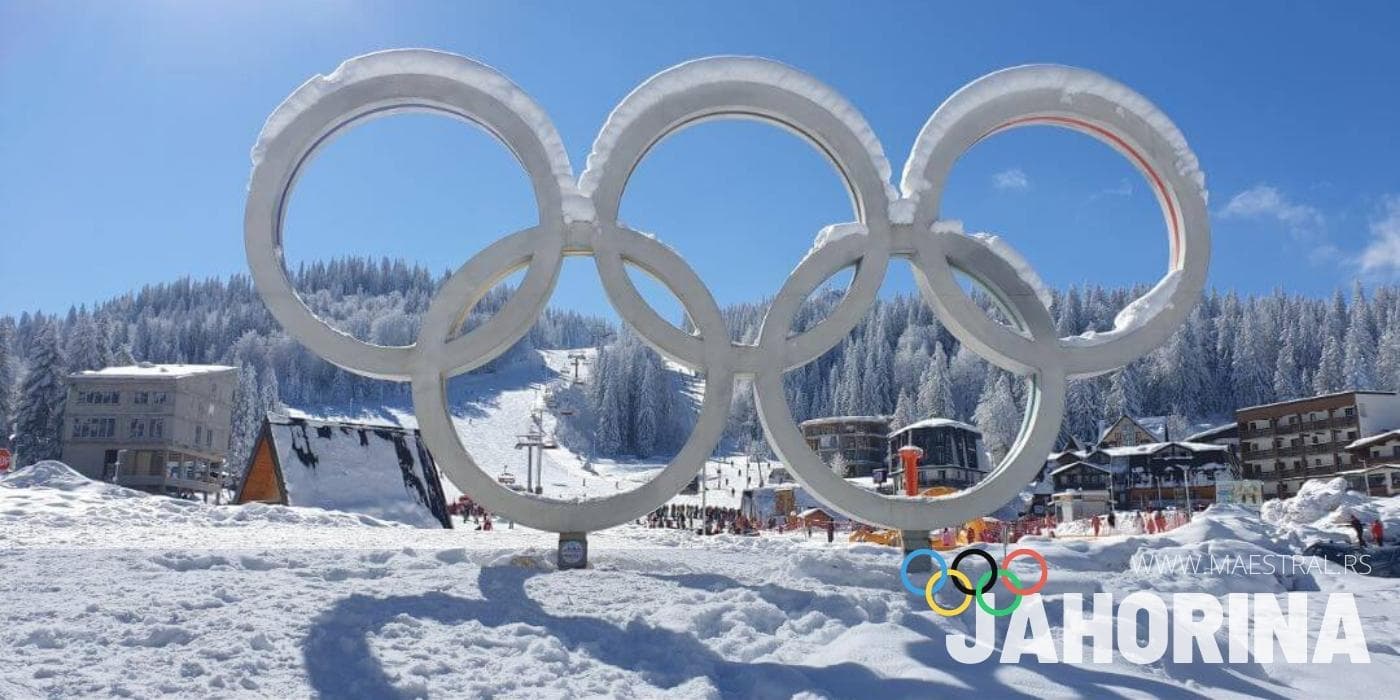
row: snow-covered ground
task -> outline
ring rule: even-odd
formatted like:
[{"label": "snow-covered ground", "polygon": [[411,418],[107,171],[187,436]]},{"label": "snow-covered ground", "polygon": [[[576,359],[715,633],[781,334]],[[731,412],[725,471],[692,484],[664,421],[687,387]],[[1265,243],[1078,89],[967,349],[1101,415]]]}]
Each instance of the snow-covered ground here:
[{"label": "snow-covered ground", "polygon": [[[551,562],[554,536],[529,530],[421,530],[347,514],[272,506],[213,506],[181,502],[90,482],[52,463],[0,480],[0,612],[0,698],[95,696],[272,697],[937,697],[954,694],[984,697],[1386,697],[1400,682],[1400,583],[1331,570],[1269,575],[1191,574],[1132,566],[1136,557],[1289,554],[1291,538],[1243,509],[1219,508],[1166,535],[1027,541],[1048,559],[1052,573],[1042,594],[1055,636],[1061,632],[1057,603],[1067,592],[1196,591],[1209,593],[1309,591],[1309,628],[1317,631],[1325,593],[1342,590],[1355,594],[1372,662],[1369,666],[1193,663],[1113,664],[960,664],[944,648],[947,633],[971,633],[972,614],[943,619],[901,589],[894,549],[789,535],[699,537],[687,532],[626,527],[590,535],[591,571],[557,571]],[[1031,562],[1017,560],[1013,567],[1026,579],[1036,576]],[[1397,498],[1370,503],[1392,509]]]}]

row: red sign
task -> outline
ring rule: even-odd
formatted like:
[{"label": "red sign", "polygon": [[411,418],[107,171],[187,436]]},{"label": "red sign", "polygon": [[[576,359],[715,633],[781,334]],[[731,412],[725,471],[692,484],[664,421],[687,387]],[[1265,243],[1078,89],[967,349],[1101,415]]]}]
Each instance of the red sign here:
[{"label": "red sign", "polygon": [[9,449],[4,448],[0,448],[0,472],[4,472],[9,470],[11,466],[12,455]]}]

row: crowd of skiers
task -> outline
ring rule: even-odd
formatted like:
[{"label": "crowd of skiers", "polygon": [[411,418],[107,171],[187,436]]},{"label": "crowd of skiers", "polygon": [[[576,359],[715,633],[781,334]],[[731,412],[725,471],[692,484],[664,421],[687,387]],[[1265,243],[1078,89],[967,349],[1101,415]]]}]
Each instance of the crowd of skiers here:
[{"label": "crowd of skiers", "polygon": [[705,535],[724,533],[743,534],[753,531],[757,525],[737,509],[714,506],[703,506],[684,504],[666,504],[651,513],[640,523],[650,528],[658,528],[692,530]]}]

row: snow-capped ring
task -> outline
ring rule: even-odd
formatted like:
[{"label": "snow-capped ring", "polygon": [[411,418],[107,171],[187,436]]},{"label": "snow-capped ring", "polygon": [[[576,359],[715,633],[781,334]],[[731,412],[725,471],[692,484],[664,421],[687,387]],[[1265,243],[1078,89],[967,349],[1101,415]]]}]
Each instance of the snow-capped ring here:
[{"label": "snow-capped ring", "polygon": [[[423,437],[454,481],[490,510],[532,527],[563,532],[600,530],[650,512],[677,493],[719,441],[736,375],[751,375],[764,431],[795,476],[821,500],[852,518],[907,530],[926,530],[966,521],[1003,505],[1034,474],[1060,427],[1067,376],[1111,371],[1165,341],[1200,297],[1210,252],[1203,177],[1176,127],[1136,92],[1094,73],[1056,66],[1031,66],[1000,71],[970,84],[943,103],[921,132],[904,172],[904,199],[893,192],[879,141],[850,103],[808,75],[769,60],[734,58],[701,59],[664,72],[624,99],[601,131],[578,188],[572,185],[562,143],[540,107],[498,72],[466,58],[432,51],[404,49],[347,60],[331,77],[308,80],[270,116],[256,147],[245,218],[245,242],[254,281],[271,311],[295,338],[336,365],[367,376],[410,380]],[[540,211],[540,225],[507,236],[476,255],[452,275],[432,301],[414,346],[378,347],[341,333],[313,314],[295,294],[281,262],[281,215],[300,169],[336,132],[359,121],[403,110],[437,110],[479,124],[505,142],[531,177]],[[445,381],[500,355],[523,336],[540,314],[556,282],[566,244],[570,254],[593,255],[610,300],[653,348],[709,378],[698,423],[682,450],[660,474],[634,491],[595,501],[570,503],[523,496],[502,487],[476,465],[459,441],[446,404]],[[924,296],[958,339],[1002,366],[1030,376],[1028,416],[1011,452],[986,480],[958,494],[930,499],[885,498],[852,486],[833,474],[805,445],[781,388],[783,371],[807,363],[839,343],[872,305],[889,258],[896,226],[903,255],[912,259]],[[1120,314],[1119,328],[1098,338],[1055,339],[1049,311],[1011,259],[991,243],[934,226],[943,182],[956,157],[983,137],[1028,123],[1050,123],[1087,132],[1129,156],[1153,181],[1173,236],[1171,269],[1159,285]],[[616,222],[617,204],[633,168],[655,143],[699,119],[736,115],[776,122],[815,143],[835,162],[853,195],[858,222],[831,228],[786,281],[770,308],[757,345],[733,345],[709,289],[675,251]],[[808,294],[836,271],[856,263],[859,270],[847,294],[823,323],[788,338],[794,314]],[[669,286],[696,325],[698,334],[686,334],[661,318],[637,292],[623,266],[631,262]],[[450,341],[466,309],[509,274],[528,265],[526,278],[501,311],[479,327]],[[956,268],[983,282],[1017,326],[1014,330],[993,322],[963,294],[952,277]],[[569,239],[571,224],[593,222],[591,247]]]}]

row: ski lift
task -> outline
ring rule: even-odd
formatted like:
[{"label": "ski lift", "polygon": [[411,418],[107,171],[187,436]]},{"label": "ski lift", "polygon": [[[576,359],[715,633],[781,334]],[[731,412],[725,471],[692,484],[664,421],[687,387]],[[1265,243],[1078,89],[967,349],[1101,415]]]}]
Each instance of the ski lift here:
[{"label": "ski lift", "polygon": [[512,490],[521,490],[522,487],[517,483],[516,478],[509,470],[508,468],[503,468],[502,472],[498,476],[498,482],[502,485]]},{"label": "ski lift", "polygon": [[556,449],[558,446],[555,436],[551,434],[552,435],[545,436],[542,441],[542,447],[545,449]]}]

